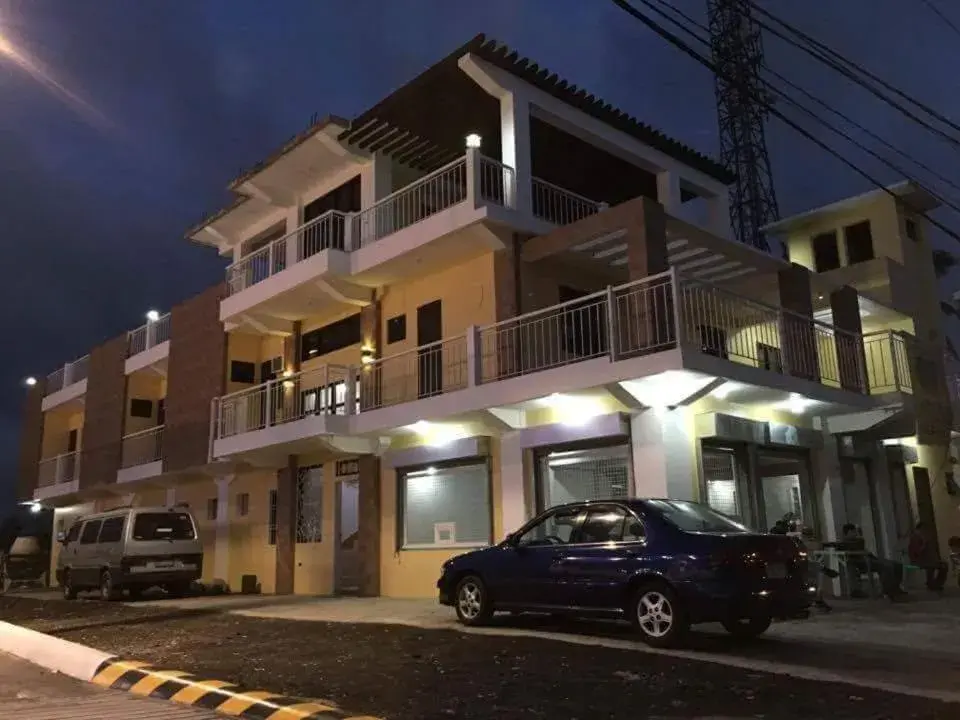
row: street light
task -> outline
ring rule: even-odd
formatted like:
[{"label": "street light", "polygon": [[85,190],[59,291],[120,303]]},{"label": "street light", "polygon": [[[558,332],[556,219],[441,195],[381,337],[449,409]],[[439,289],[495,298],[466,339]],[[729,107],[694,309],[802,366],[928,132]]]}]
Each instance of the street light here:
[{"label": "street light", "polygon": [[27,387],[31,387],[36,386],[37,382],[36,378],[32,376],[31,376],[24,379],[24,383]]},{"label": "street light", "polygon": [[160,317],[160,313],[155,310],[151,310],[146,313],[146,319],[150,322],[154,322],[158,321]]}]

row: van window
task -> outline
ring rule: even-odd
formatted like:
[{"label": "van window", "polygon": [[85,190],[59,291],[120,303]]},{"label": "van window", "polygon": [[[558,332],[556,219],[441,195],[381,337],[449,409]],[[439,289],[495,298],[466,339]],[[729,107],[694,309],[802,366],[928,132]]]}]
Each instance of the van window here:
[{"label": "van window", "polygon": [[133,528],[133,539],[139,541],[164,540],[190,540],[195,538],[194,526],[190,515],[186,513],[165,512],[161,513],[141,513],[136,516]]},{"label": "van window", "polygon": [[76,542],[79,537],[82,524],[81,522],[77,522],[72,525],[65,538],[66,543]]},{"label": "van window", "polygon": [[97,542],[98,535],[102,524],[102,520],[94,520],[85,522],[80,538],[80,544],[93,544]]},{"label": "van window", "polygon": [[99,538],[99,543],[114,543],[122,541],[125,517],[118,517],[108,518],[104,520],[100,531]]}]

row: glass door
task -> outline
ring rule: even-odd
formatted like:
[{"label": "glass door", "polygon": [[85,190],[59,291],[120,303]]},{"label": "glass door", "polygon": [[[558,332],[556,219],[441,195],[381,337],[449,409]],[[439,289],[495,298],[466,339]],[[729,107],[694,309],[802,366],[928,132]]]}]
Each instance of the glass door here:
[{"label": "glass door", "polygon": [[764,449],[758,450],[756,472],[758,496],[758,505],[762,514],[760,526],[768,532],[779,523],[796,523],[803,527],[811,528],[819,536],[817,518],[814,511],[815,506],[810,478],[807,453]]}]

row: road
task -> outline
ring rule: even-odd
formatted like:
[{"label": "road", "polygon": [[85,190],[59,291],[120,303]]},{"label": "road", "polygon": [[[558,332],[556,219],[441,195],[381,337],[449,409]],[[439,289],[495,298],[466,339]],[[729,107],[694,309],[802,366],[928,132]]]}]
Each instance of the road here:
[{"label": "road", "polygon": [[21,720],[121,720],[208,720],[221,717],[215,714],[162,701],[136,697],[122,692],[105,690],[61,675],[54,674],[16,658],[0,653],[0,717]]}]

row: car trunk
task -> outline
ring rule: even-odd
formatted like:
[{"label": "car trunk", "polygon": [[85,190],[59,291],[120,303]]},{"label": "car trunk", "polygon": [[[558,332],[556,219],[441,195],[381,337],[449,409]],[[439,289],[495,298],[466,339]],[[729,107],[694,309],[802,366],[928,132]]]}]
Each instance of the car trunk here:
[{"label": "car trunk", "polygon": [[700,536],[706,545],[705,549],[721,567],[726,568],[738,581],[749,587],[768,586],[778,586],[804,582],[807,570],[806,551],[793,537],[769,534],[704,534]]}]

